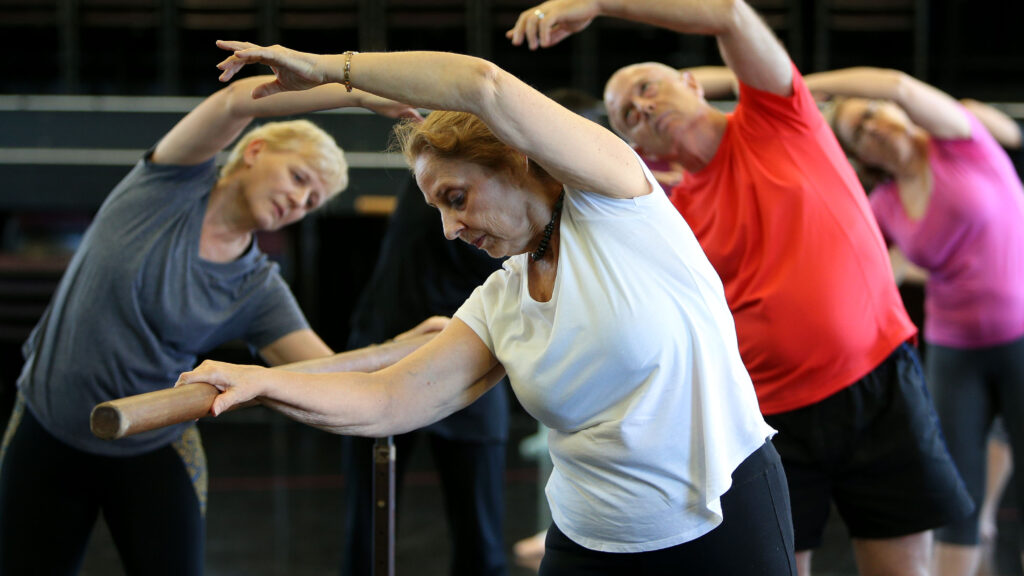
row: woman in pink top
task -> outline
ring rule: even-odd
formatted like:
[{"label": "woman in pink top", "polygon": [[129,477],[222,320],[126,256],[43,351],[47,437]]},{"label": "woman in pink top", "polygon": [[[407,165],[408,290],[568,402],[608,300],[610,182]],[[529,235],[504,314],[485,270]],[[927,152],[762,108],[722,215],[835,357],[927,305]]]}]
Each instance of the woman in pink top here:
[{"label": "woman in pink top", "polygon": [[[885,236],[905,258],[895,257],[893,263],[899,278],[906,260],[928,272],[925,288],[925,338],[929,345],[925,366],[949,449],[979,509],[984,495],[986,442],[994,416],[1003,413],[1017,462],[1024,462],[1024,190],[1008,156],[977,117],[949,95],[898,71],[854,68],[807,76],[806,82],[813,92],[845,97],[836,101],[831,122],[838,139],[857,161],[883,172],[887,178],[871,192],[871,205]],[[936,575],[974,575],[981,558],[977,512],[936,532]],[[1018,497],[1024,497],[1024,475],[1017,479]]]}]

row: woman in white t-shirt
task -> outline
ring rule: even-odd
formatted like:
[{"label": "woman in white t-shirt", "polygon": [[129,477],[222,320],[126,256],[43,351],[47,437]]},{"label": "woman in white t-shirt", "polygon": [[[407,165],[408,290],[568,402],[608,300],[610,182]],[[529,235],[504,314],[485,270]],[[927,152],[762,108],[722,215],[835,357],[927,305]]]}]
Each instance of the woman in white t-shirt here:
[{"label": "woman in white t-shirt", "polygon": [[220,47],[235,52],[220,65],[225,81],[248,63],[271,64],[278,79],[254,89],[254,97],[335,82],[416,106],[450,111],[432,113],[424,123],[407,123],[395,132],[428,204],[440,210],[446,237],[468,242],[496,257],[510,256],[506,264],[477,289],[438,337],[393,367],[374,373],[297,374],[211,362],[181,376],[180,382],[206,381],[223,390],[212,407],[215,414],[255,397],[297,420],[343,434],[382,436],[419,428],[471,403],[506,373],[522,406],[551,429],[548,441],[555,469],[546,488],[553,518],[540,574],[618,574],[647,565],[650,574],[711,573],[718,575],[795,574],[789,504],[783,474],[738,351],[733,322],[718,278],[689,229],[635,153],[613,133],[565,109],[488,61],[456,54],[421,52],[318,55],[225,41]]}]

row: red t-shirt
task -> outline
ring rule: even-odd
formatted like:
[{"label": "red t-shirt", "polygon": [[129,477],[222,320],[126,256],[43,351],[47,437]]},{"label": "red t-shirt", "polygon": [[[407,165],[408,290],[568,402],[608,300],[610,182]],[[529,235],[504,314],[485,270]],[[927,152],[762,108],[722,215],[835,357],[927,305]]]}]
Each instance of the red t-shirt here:
[{"label": "red t-shirt", "polygon": [[741,84],[740,97],[714,158],[703,170],[690,174],[672,191],[672,202],[688,222],[724,283],[727,300],[735,319],[741,355],[753,381],[763,414],[776,414],[813,404],[856,382],[884,360],[901,343],[917,333],[905,310],[892,277],[886,247],[861,185],[817,107],[799,72],[793,67],[793,97],[782,97]]}]

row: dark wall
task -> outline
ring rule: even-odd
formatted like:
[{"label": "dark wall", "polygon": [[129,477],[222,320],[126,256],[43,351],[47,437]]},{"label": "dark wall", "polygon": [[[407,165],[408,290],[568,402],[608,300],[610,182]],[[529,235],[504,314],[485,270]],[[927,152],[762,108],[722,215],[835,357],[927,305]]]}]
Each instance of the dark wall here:
[{"label": "dark wall", "polygon": [[[206,95],[217,87],[215,65],[222,57],[213,42],[220,37],[281,44],[307,51],[336,53],[351,49],[368,50],[434,49],[470,53],[491,59],[543,90],[567,84],[596,93],[611,71],[622,64],[653,59],[683,66],[717,62],[715,43],[703,38],[682,38],[670,32],[600,18],[586,32],[553,49],[537,53],[510,46],[503,35],[520,11],[536,3],[528,0],[118,0],[20,0],[0,5],[0,53],[7,54],[0,93],[75,94]],[[1024,19],[1024,2],[995,0],[747,0],[761,11],[804,71],[863,64],[892,67],[911,72],[959,96],[1019,102],[1024,89],[1024,45],[1017,30]],[[32,57],[18,58],[28,50]]]}]

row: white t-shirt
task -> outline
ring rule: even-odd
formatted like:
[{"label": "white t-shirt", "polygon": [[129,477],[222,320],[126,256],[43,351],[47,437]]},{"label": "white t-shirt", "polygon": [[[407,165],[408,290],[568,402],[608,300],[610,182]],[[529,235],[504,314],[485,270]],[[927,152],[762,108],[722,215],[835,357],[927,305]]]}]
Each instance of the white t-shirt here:
[{"label": "white t-shirt", "polygon": [[554,467],[546,489],[555,525],[572,540],[589,549],[612,552],[642,552],[670,547],[703,536],[723,520],[719,498],[730,488],[732,471],[775,432],[762,419],[752,385],[739,355],[734,325],[720,280],[687,225],[645,168],[655,193],[632,199],[617,199],[567,188],[560,225],[558,267],[551,301],[537,303],[528,293],[527,254],[513,256],[474,293],[455,315],[471,327],[506,369],[513,389],[525,410],[551,429],[548,440]]}]

